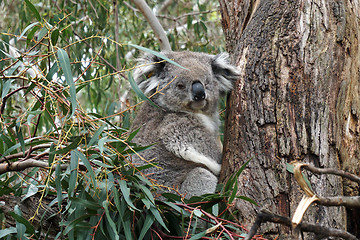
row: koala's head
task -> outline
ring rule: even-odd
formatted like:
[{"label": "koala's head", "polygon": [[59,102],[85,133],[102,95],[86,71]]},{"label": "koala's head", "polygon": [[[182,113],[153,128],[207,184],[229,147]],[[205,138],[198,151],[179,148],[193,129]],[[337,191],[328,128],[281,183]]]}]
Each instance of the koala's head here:
[{"label": "koala's head", "polygon": [[[162,54],[176,62],[186,69],[181,68],[170,63],[152,54],[148,54],[139,60],[139,66],[136,70],[134,76],[137,83],[141,90],[148,96],[152,96],[152,100],[163,109],[175,112],[191,112],[211,114],[216,111],[220,95],[225,93],[232,89],[233,83],[239,75],[239,70],[234,66],[229,63],[229,58],[227,53],[222,53],[218,55],[211,55],[202,53],[188,52],[163,52]],[[160,92],[154,95],[158,90]]]}]

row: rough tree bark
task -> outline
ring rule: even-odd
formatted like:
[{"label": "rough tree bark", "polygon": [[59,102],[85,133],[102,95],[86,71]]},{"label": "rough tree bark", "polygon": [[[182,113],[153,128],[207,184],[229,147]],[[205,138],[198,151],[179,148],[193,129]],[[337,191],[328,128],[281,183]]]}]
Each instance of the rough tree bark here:
[{"label": "rough tree bark", "polygon": [[[252,159],[247,170],[239,176],[239,194],[253,198],[259,205],[281,215],[288,216],[292,215],[303,194],[297,185],[292,174],[286,171],[286,163],[295,160],[311,163],[319,167],[331,167],[343,169],[356,174],[360,173],[360,100],[359,96],[360,70],[360,52],[359,47],[360,25],[360,0],[300,0],[296,1],[272,0],[219,0],[223,27],[226,38],[227,49],[243,72],[230,98],[228,109],[227,127],[225,135],[222,181],[232,174],[248,159]],[[347,230],[360,237],[360,210],[314,206],[306,213],[307,221]],[[320,196],[351,195],[359,195],[359,186],[350,184],[338,177],[310,175],[309,179],[315,192]],[[251,225],[256,215],[256,206],[244,201],[237,201],[236,206],[240,211],[239,216],[242,222]],[[269,224],[261,231],[286,236],[290,229]]]}]

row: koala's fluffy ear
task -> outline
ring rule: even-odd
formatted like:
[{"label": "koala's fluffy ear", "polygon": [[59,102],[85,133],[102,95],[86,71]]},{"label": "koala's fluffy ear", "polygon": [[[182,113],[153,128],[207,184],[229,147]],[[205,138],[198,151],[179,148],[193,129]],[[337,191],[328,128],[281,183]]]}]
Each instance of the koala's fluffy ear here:
[{"label": "koala's fluffy ear", "polygon": [[219,82],[221,92],[225,93],[231,90],[233,87],[234,82],[238,79],[240,72],[238,68],[231,64],[230,63],[229,54],[225,52],[224,52],[213,57],[211,65],[212,65],[212,69],[215,76]]},{"label": "koala's fluffy ear", "polygon": [[159,84],[159,79],[158,75],[162,72],[164,67],[165,67],[165,62],[160,62],[163,60],[162,59],[152,54],[145,54],[142,58],[138,59],[138,67],[135,69],[134,74],[134,78],[137,83],[139,87],[144,93],[146,95],[148,95],[154,93]]}]

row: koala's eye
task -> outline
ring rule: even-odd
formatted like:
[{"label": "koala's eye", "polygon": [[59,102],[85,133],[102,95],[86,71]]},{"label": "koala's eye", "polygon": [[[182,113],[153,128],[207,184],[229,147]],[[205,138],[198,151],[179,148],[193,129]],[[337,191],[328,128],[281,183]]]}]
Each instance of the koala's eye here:
[{"label": "koala's eye", "polygon": [[184,90],[186,88],[184,84],[179,83],[178,85],[177,83],[177,88],[181,90]]}]

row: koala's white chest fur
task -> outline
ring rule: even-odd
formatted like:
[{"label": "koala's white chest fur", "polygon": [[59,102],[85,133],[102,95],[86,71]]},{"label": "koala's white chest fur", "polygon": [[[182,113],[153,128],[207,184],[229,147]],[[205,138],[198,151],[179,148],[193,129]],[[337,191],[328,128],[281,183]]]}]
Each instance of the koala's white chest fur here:
[{"label": "koala's white chest fur", "polygon": [[211,117],[202,113],[196,113],[195,115],[200,121],[204,127],[212,133],[216,133],[218,132],[219,124],[219,120],[217,116],[213,116]]}]

